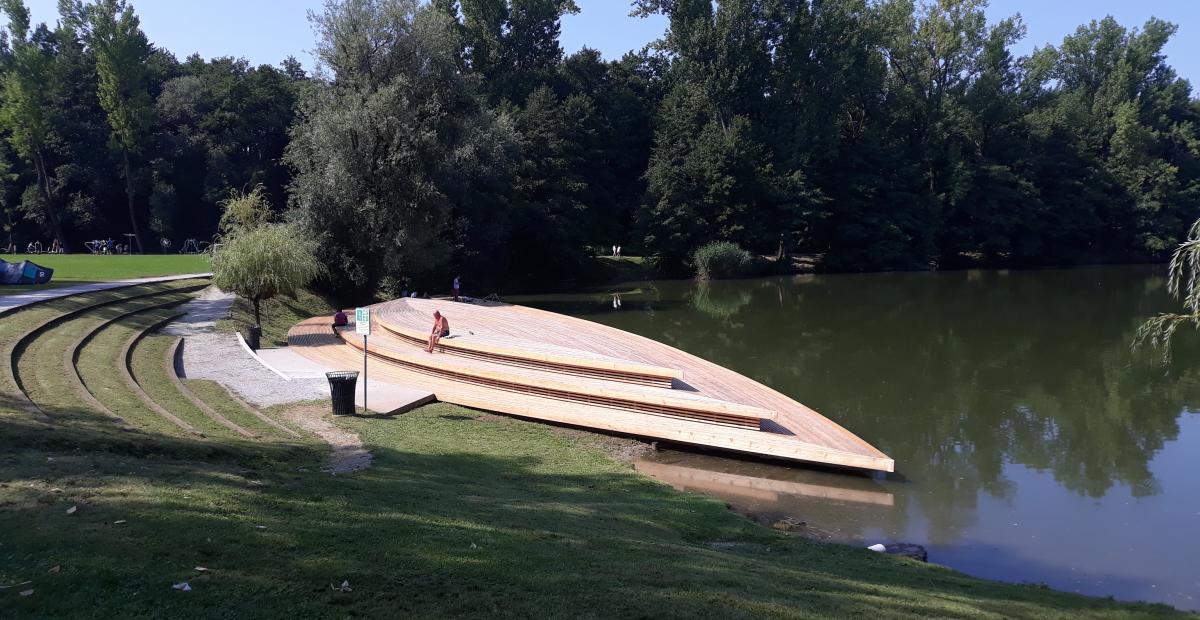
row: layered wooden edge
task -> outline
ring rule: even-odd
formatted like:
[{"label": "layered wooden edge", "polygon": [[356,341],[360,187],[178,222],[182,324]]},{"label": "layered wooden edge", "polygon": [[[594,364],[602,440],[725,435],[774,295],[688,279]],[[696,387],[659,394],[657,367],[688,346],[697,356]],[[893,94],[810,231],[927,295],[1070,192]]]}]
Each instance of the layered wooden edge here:
[{"label": "layered wooden edge", "polygon": [[[474,357],[511,365],[525,365],[586,375],[595,374],[598,378],[671,387],[673,379],[682,379],[684,375],[680,370],[617,360],[609,360],[535,351],[526,351],[480,341],[452,341],[445,339],[439,341],[439,351],[452,354]],[[405,327],[386,321],[378,321],[381,327],[392,334],[423,347],[429,336],[419,330]]]}]

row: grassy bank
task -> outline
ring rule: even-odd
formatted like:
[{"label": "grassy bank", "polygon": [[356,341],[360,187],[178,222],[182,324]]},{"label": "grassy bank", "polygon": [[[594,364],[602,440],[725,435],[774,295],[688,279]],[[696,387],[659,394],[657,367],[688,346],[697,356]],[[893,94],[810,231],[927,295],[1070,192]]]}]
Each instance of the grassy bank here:
[{"label": "grassy bank", "polygon": [[[349,420],[345,426],[361,433],[376,457],[371,470],[340,478],[318,472],[318,447],[235,448],[201,459],[184,456],[204,452],[200,441],[147,437],[142,441],[159,447],[156,457],[141,456],[139,444],[75,451],[71,436],[43,437],[24,424],[4,423],[0,525],[8,534],[0,553],[0,583],[31,582],[32,596],[21,597],[12,589],[0,593],[0,611],[31,617],[276,617],[282,608],[291,617],[397,616],[544,617],[847,617],[1168,617],[1172,612],[1159,606],[1124,605],[1036,588],[981,581],[945,569],[844,547],[794,539],[754,525],[712,500],[679,493],[632,472],[584,439],[562,436],[552,428],[480,414],[448,405],[434,405],[393,420]],[[192,592],[173,591],[171,585],[187,581]],[[352,591],[330,589],[346,581]]]},{"label": "grassy bank", "polygon": [[[294,297],[280,296],[264,301],[261,306],[262,320],[262,346],[267,347],[287,346],[287,331],[299,321],[318,315],[328,315],[331,322],[336,309],[330,300],[316,293],[306,290],[300,290]],[[230,319],[218,321],[218,329],[230,333],[240,330],[244,335],[249,327],[255,323],[251,303],[239,297],[233,304]]]},{"label": "grassy bank", "polygon": [[[396,418],[340,418],[333,423],[359,435],[375,457],[369,470],[335,477],[320,470],[328,448],[310,436],[292,437],[255,422],[211,384],[189,382],[202,401],[255,433],[241,436],[208,418],[171,383],[164,357],[173,339],[152,334],[132,348],[131,377],[149,398],[201,432],[185,432],[162,417],[119,374],[121,352],[136,334],[175,311],[156,307],[187,296],[186,282],[105,293],[51,303],[7,316],[0,332],[0,351],[55,314],[86,307],[87,311],[52,326],[15,351],[21,384],[0,383],[0,570],[0,617],[63,618],[162,617],[312,618],[353,617],[902,617],[1151,618],[1178,615],[1164,606],[1129,604],[971,578],[947,569],[843,546],[824,545],[757,526],[710,498],[678,492],[637,473],[609,454],[610,440],[438,403]],[[77,368],[84,385],[132,429],[86,403],[65,369]],[[21,385],[43,409],[39,417],[20,404]],[[279,407],[263,413],[286,422],[290,412]],[[327,402],[307,406],[310,413],[327,411]],[[63,354],[80,345],[78,358]]]},{"label": "grassy bank", "polygon": [[86,254],[50,254],[30,255],[18,254],[14,255],[0,255],[3,260],[10,262],[29,260],[40,265],[54,269],[53,279],[47,285],[35,286],[16,286],[0,285],[0,295],[9,294],[44,288],[55,288],[84,283],[159,276],[207,272],[209,268],[207,255],[182,255],[178,254],[105,256]]}]

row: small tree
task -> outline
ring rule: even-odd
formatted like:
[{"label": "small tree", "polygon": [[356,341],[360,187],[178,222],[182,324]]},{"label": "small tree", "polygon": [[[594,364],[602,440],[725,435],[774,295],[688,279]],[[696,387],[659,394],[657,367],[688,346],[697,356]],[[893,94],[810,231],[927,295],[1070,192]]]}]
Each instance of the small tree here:
[{"label": "small tree", "polygon": [[311,282],[322,270],[315,256],[317,246],[314,240],[302,234],[298,227],[292,224],[266,224],[239,230],[227,236],[212,255],[213,283],[223,290],[232,292],[249,301],[253,309],[256,327],[261,325],[261,302],[280,294],[290,295]]},{"label": "small tree", "polygon": [[1200,220],[1197,220],[1190,229],[1186,240],[1177,247],[1168,266],[1168,292],[1178,299],[1182,299],[1186,313],[1164,313],[1145,321],[1137,331],[1134,342],[1135,348],[1148,344],[1163,351],[1163,364],[1169,363],[1171,358],[1171,340],[1179,326],[1190,323],[1194,327],[1200,327]]}]

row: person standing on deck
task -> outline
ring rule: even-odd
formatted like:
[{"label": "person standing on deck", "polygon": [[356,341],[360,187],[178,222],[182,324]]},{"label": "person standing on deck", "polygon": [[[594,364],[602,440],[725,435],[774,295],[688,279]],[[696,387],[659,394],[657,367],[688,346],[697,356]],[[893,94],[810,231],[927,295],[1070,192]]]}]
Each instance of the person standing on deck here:
[{"label": "person standing on deck", "polygon": [[435,345],[436,346],[440,339],[449,335],[449,326],[448,321],[439,311],[435,310],[433,314],[435,320],[434,325],[429,338],[428,346],[426,351],[433,354]]},{"label": "person standing on deck", "polygon": [[453,280],[452,284],[453,300],[456,302],[460,301],[460,277],[456,276]]}]

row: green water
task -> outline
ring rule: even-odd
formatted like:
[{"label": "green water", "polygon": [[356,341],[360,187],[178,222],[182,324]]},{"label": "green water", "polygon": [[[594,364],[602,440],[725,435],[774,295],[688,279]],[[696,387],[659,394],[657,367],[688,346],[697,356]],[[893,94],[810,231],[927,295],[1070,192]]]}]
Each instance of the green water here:
[{"label": "green water", "polygon": [[1147,315],[1176,308],[1166,293],[1163,266],[1126,266],[1018,272],[982,271],[785,277],[700,284],[684,280],[636,283],[600,292],[515,298],[511,301],[578,316],[653,338],[739,371],[816,409],[880,448],[897,462],[896,475],[863,476],[679,451],[662,452],[640,466],[674,486],[721,497],[765,524],[788,517],[805,523],[811,535],[856,543],[907,542],[926,545],[931,560],[983,577],[1045,584],[1065,590],[1200,609],[1200,413],[1200,349],[1194,337],[1182,338],[1169,374],[1154,362],[1153,355],[1130,352],[1134,330]]}]

